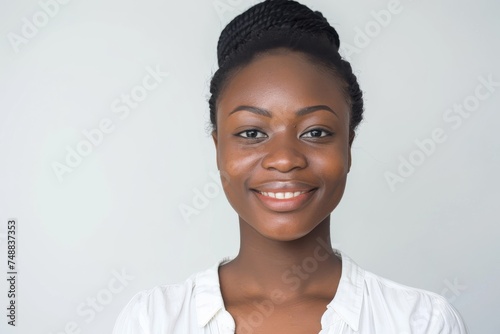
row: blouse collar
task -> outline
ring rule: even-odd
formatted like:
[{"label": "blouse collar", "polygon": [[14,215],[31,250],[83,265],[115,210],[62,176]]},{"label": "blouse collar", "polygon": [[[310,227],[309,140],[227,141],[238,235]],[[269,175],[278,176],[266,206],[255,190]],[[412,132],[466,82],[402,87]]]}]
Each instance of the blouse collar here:
[{"label": "blouse collar", "polygon": [[[357,331],[359,326],[360,317],[363,297],[364,277],[365,271],[360,267],[342,251],[335,249],[334,252],[342,261],[342,271],[340,281],[335,295],[331,302],[327,305],[327,309],[322,318],[321,322],[323,329],[331,326],[336,319],[340,318],[351,327],[353,331]],[[199,326],[203,327],[221,310],[225,309],[219,282],[218,268],[219,266],[232,260],[232,257],[226,257],[218,261],[210,268],[197,274],[195,278],[194,294],[197,313],[197,321]]]}]

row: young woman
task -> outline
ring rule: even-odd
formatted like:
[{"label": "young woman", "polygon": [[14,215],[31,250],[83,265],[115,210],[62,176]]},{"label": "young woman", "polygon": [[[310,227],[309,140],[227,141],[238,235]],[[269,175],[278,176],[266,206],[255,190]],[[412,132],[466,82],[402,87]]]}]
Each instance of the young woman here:
[{"label": "young woman", "polygon": [[226,196],[239,217],[240,235],[240,250],[235,258],[224,258],[208,269],[190,277],[182,284],[160,286],[137,294],[123,310],[115,325],[114,334],[205,333],[302,333],[467,333],[458,312],[442,297],[433,293],[401,285],[364,270],[343,253],[332,248],[330,240],[330,215],[342,198],[351,162],[351,145],[363,113],[362,93],[350,65],[339,56],[339,36],[320,13],[294,1],[267,0],[252,7],[229,23],[221,34],[217,48],[219,68],[212,78],[209,104],[218,167]]}]

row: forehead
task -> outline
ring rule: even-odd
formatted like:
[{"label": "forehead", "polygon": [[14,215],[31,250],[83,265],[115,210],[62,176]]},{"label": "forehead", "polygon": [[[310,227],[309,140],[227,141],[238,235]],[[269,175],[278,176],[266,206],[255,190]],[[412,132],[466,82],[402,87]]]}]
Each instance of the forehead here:
[{"label": "forehead", "polygon": [[273,111],[289,109],[296,110],[309,105],[325,104],[330,106],[346,118],[350,109],[343,90],[343,82],[323,66],[311,60],[303,54],[299,52],[277,50],[277,51],[260,55],[253,59],[251,63],[237,70],[228,80],[218,100],[217,108],[219,113],[228,113],[234,108],[240,105],[251,105]]}]

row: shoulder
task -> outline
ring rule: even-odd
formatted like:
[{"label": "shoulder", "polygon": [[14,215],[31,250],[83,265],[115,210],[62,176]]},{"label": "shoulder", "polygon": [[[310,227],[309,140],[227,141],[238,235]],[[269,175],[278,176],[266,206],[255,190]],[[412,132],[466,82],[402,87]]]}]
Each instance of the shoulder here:
[{"label": "shoulder", "polygon": [[364,271],[364,276],[366,305],[372,306],[372,311],[381,314],[388,311],[392,314],[399,315],[402,319],[406,319],[411,332],[425,333],[429,332],[436,333],[468,333],[459,312],[442,296],[433,292],[408,286],[377,275],[368,271]]},{"label": "shoulder", "polygon": [[411,303],[414,302],[424,303],[441,302],[447,302],[445,298],[433,292],[409,286],[399,283],[368,271],[364,270],[364,280],[367,290],[373,293],[382,293],[377,297],[382,297],[385,299],[392,300],[402,299]]},{"label": "shoulder", "polygon": [[355,331],[362,333],[415,333],[466,334],[467,330],[459,313],[444,297],[429,291],[408,286],[375,274],[360,267],[348,256],[343,252],[338,252],[342,259],[342,274],[336,295],[331,305],[335,312],[341,318]]},{"label": "shoulder", "polygon": [[174,324],[186,309],[189,309],[193,298],[193,291],[197,274],[192,275],[182,283],[159,285],[149,289],[143,290],[135,294],[121,312],[116,320],[113,333],[116,334],[144,334],[154,332],[159,326],[164,329],[168,329],[169,323]]},{"label": "shoulder", "polygon": [[213,272],[216,270],[216,265],[210,268],[196,273],[187,278],[183,283],[177,284],[169,284],[159,285],[149,289],[137,292],[123,309],[115,322],[113,334],[135,334],[158,333],[171,333],[178,329],[178,323],[195,323],[193,316],[196,312],[196,300],[195,296],[197,291],[214,280]]}]

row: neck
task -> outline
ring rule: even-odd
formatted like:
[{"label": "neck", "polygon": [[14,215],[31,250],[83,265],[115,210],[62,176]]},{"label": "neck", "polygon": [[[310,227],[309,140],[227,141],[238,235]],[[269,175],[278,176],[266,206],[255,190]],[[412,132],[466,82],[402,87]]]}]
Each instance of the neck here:
[{"label": "neck", "polygon": [[230,263],[234,274],[233,278],[238,280],[242,293],[251,296],[268,296],[277,289],[282,292],[283,296],[290,299],[312,295],[324,295],[332,292],[332,288],[337,286],[341,271],[341,261],[334,255],[330,237],[330,225],[329,216],[315,228],[315,229],[302,238],[290,241],[271,240],[261,235],[245,222],[240,219],[240,250],[236,258]]}]

